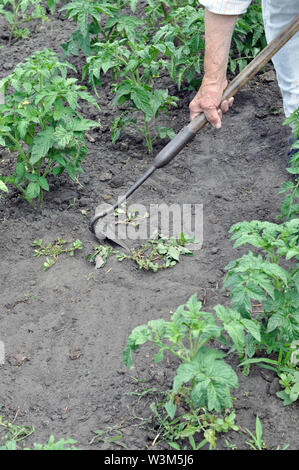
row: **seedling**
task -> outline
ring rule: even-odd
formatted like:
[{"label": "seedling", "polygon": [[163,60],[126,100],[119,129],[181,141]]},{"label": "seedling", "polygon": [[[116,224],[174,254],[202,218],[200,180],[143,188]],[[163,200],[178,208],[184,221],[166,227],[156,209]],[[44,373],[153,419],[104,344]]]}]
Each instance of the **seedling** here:
[{"label": "seedling", "polygon": [[178,417],[172,418],[165,411],[165,405],[163,402],[158,404],[152,403],[151,408],[157,421],[159,426],[157,430],[159,441],[165,440],[170,446],[176,450],[188,450],[186,443],[182,448],[180,442],[188,440],[189,448],[195,450],[199,450],[206,445],[211,449],[216,449],[216,442],[219,433],[225,433],[231,430],[238,431],[239,427],[235,425],[235,418],[236,416],[234,411],[225,411],[222,415],[209,413],[205,408],[190,409]]},{"label": "seedling", "polygon": [[171,420],[175,416],[177,405],[181,400],[194,409],[207,406],[208,410],[219,412],[224,408],[229,409],[232,405],[232,399],[230,395],[230,388],[237,388],[237,377],[233,370],[223,359],[225,355],[219,350],[204,346],[211,339],[227,343],[222,333],[222,327],[217,324],[213,315],[201,310],[202,304],[197,299],[197,295],[193,295],[185,305],[181,305],[171,317],[169,322],[162,319],[153,320],[144,325],[136,327],[128,338],[127,345],[123,353],[123,360],[128,368],[133,367],[132,352],[138,349],[140,345],[149,342],[155,344],[158,350],[153,359],[157,363],[163,360],[166,350],[180,360],[180,364],[173,382],[173,388],[169,396],[169,400],[164,406]]},{"label": "seedling", "polygon": [[[115,96],[114,105],[122,106],[125,104],[127,109],[120,114],[113,122],[111,128],[113,144],[117,141],[122,130],[126,127],[134,127],[144,136],[147,148],[150,154],[153,153],[153,144],[157,137],[165,138],[166,137],[173,138],[175,134],[172,128],[156,126],[154,133],[151,129],[151,122],[158,117],[159,113],[163,113],[168,114],[168,108],[171,106],[177,106],[177,102],[178,98],[174,96],[169,96],[168,90],[162,89],[153,90],[153,88],[142,81],[130,71],[131,76],[125,79],[114,87]],[[132,117],[135,112],[141,112],[142,120]]]},{"label": "seedling", "polygon": [[142,215],[139,214],[139,210],[132,208],[129,212],[126,207],[128,203],[123,203],[122,205],[114,210],[114,215],[116,218],[115,224],[117,225],[122,224],[128,225],[132,225],[137,228],[142,220],[149,217],[149,213],[147,212]]},{"label": "seedling", "polygon": [[[24,28],[23,26],[35,19],[40,19],[43,23],[48,20],[44,6],[44,2],[41,0],[0,0],[0,14],[3,14],[10,27],[9,44],[10,45],[13,39],[25,38],[29,36],[30,32],[28,28]],[[54,13],[56,5],[59,0],[47,0],[46,2],[52,13]]]},{"label": "seedling", "polygon": [[89,443],[91,445],[96,442],[102,442],[106,444],[111,443],[113,443],[127,449],[127,447],[124,443],[120,442],[123,438],[123,436],[120,430],[117,428],[121,427],[117,425],[109,427],[105,430],[99,429],[95,431],[92,431],[95,435],[91,440]]},{"label": "seedling", "polygon": [[31,246],[38,247],[34,251],[34,257],[46,256],[46,260],[43,265],[43,270],[47,270],[51,267],[57,262],[59,257],[62,253],[66,253],[70,255],[70,256],[74,256],[76,250],[81,250],[83,247],[82,243],[79,239],[74,242],[67,242],[59,236],[56,242],[50,243],[46,245],[44,244],[42,239],[35,240]]},{"label": "seedling", "polygon": [[13,423],[11,423],[7,420],[3,420],[2,416],[0,416],[0,426],[2,426],[6,431],[4,437],[5,440],[10,441],[18,442],[25,439],[31,435],[35,430],[33,426],[29,426],[17,425]]},{"label": "seedling", "polygon": [[251,437],[252,439],[246,443],[254,450],[262,450],[266,448],[265,444],[262,439],[262,434],[263,434],[261,422],[257,414],[256,419],[256,434],[254,435],[251,431],[246,428],[245,428],[248,433]]},{"label": "seedling", "polygon": [[67,439],[62,438],[56,442],[55,441],[54,436],[50,436],[49,440],[47,444],[43,444],[35,443],[33,444],[33,448],[24,447],[23,449],[18,448],[17,443],[15,440],[6,441],[4,446],[0,446],[0,450],[48,450],[60,450],[58,451],[65,450],[80,450],[72,444],[76,444],[77,442],[76,440],[69,438],[65,438]]}]

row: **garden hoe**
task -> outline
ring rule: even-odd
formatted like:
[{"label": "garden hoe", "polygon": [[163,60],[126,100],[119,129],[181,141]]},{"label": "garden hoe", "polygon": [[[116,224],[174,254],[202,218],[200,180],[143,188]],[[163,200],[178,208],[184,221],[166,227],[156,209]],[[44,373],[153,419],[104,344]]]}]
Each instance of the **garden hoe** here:
[{"label": "garden hoe", "polygon": [[[89,227],[98,239],[102,240],[106,238],[128,250],[128,247],[114,235],[115,232],[111,226],[102,220],[104,217],[114,213],[114,211],[152,175],[156,169],[166,166],[188,143],[192,141],[198,131],[205,126],[208,122],[204,114],[200,114],[187,125],[158,153],[154,160],[153,164],[127,192],[123,196],[119,197],[117,203],[105,210],[98,211],[96,208],[95,216],[89,221]],[[285,43],[299,31],[299,15],[297,15],[293,21],[271,42],[253,59],[227,87],[223,95],[222,100],[227,100],[232,97],[262,68]]]}]

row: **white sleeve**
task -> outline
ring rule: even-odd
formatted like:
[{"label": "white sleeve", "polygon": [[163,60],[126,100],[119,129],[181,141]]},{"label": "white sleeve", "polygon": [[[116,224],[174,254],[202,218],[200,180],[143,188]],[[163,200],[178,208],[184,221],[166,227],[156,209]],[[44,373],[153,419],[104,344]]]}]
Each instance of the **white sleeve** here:
[{"label": "white sleeve", "polygon": [[251,2],[251,0],[199,0],[200,3],[213,13],[217,14],[228,15],[239,15],[245,13],[247,9]]}]

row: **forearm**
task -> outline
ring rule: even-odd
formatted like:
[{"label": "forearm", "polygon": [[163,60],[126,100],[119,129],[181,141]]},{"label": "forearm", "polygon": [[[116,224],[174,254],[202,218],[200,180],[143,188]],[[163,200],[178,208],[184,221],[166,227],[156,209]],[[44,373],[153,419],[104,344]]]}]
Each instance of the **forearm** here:
[{"label": "forearm", "polygon": [[226,75],[229,53],[233,31],[238,17],[237,15],[221,15],[212,13],[206,9],[205,12],[205,48],[204,71],[204,81],[215,82],[221,82],[226,79]]},{"label": "forearm", "polygon": [[227,85],[226,75],[229,53],[233,31],[238,15],[225,15],[213,13],[205,9],[205,47],[204,70],[204,75],[200,89],[189,105],[191,120],[199,114],[203,112],[210,123],[217,128],[221,128],[221,119],[222,113],[227,111],[232,104],[233,98],[227,101],[221,102],[223,92]]}]

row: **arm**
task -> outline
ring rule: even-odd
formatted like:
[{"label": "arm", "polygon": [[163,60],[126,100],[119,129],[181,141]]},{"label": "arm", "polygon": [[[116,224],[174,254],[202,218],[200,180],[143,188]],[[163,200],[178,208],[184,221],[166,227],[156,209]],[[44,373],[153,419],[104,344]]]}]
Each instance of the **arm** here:
[{"label": "arm", "polygon": [[222,113],[225,113],[232,104],[233,98],[220,104],[223,92],[227,85],[226,75],[229,53],[232,35],[238,15],[229,15],[215,14],[206,9],[205,12],[205,46],[204,75],[201,87],[192,101],[189,106],[191,120],[199,114],[204,112],[209,122],[216,128],[220,128]]}]

